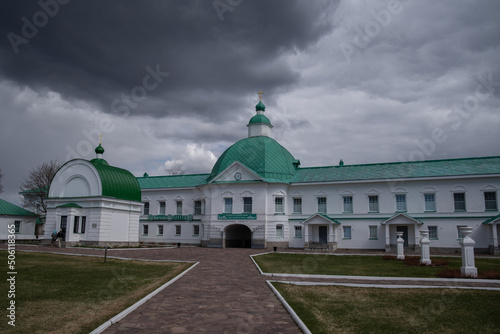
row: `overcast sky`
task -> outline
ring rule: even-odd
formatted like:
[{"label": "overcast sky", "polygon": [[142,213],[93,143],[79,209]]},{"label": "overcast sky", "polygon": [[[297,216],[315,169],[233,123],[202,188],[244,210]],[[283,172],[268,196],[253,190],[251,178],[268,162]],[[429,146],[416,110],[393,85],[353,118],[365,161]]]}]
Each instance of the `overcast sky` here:
[{"label": "overcast sky", "polygon": [[128,169],[136,176],[165,174],[165,167],[180,162],[189,173],[209,172],[219,155],[236,141],[247,136],[246,125],[255,112],[259,89],[264,92],[262,99],[273,127],[273,137],[290,151],[305,166],[337,165],[340,159],[349,164],[500,155],[500,1],[317,1],[265,0],[92,1],[74,0],[8,1],[1,1],[0,20],[0,167],[4,174],[2,198],[19,205],[18,188],[32,168],[53,159],[63,163],[72,158],[92,159],[101,133],[105,159],[112,165]]}]

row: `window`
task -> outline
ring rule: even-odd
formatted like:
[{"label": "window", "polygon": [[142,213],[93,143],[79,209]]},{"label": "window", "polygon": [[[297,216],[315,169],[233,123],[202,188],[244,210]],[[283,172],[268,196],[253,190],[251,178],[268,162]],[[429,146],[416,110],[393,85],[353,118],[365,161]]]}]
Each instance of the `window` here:
[{"label": "window", "polygon": [[86,225],[86,216],[82,216],[81,219],[81,232],[82,234],[85,233]]},{"label": "window", "polygon": [[74,219],[74,226],[73,233],[78,233],[79,229],[79,218],[80,218],[79,216],[75,216]]},{"label": "window", "polygon": [[295,233],[294,237],[297,238],[302,238],[302,226],[294,226],[295,232]]},{"label": "window", "polygon": [[283,236],[283,225],[277,225],[276,228],[276,238],[283,238],[284,234]]},{"label": "window", "polygon": [[351,226],[343,226],[343,239],[351,239]]},{"label": "window", "polygon": [[343,212],[346,213],[352,213],[353,211],[353,200],[352,196],[344,196],[343,199]]},{"label": "window", "polygon": [[160,203],[159,201],[159,215],[165,215],[166,211],[166,205],[165,201],[161,201]]},{"label": "window", "polygon": [[201,215],[202,213],[202,202],[201,200],[198,200],[194,201],[194,214],[197,215]]},{"label": "window", "polygon": [[65,232],[67,227],[67,218],[69,217],[65,216],[61,216],[61,218],[60,229],[64,231],[62,232]]},{"label": "window", "polygon": [[424,210],[427,211],[436,211],[436,205],[435,198],[435,194],[424,194]]},{"label": "window", "polygon": [[252,197],[243,197],[243,212],[246,213],[251,213],[252,211]]},{"label": "window", "polygon": [[20,233],[20,229],[21,221],[14,221],[15,231],[15,233]]},{"label": "window", "polygon": [[233,199],[231,198],[224,198],[224,204],[225,202],[224,208],[224,212],[227,213],[232,213],[233,201]]},{"label": "window", "polygon": [[429,235],[429,239],[433,240],[437,240],[438,238],[438,233],[437,226],[428,226]]},{"label": "window", "polygon": [[293,198],[293,213],[302,213],[302,199],[300,198]]},{"label": "window", "polygon": [[496,192],[484,192],[485,208],[487,210],[494,210],[494,211],[498,210],[496,194]]},{"label": "window", "polygon": [[284,212],[283,201],[283,197],[276,197],[275,200],[275,213],[282,213]]},{"label": "window", "polygon": [[148,234],[149,227],[146,223],[144,226],[143,224],[143,236],[147,236]]},{"label": "window", "polygon": [[462,227],[466,227],[466,225],[459,225],[461,226],[457,226],[457,235],[458,239],[463,239],[464,236],[461,230],[459,229]]},{"label": "window", "polygon": [[378,239],[377,234],[377,226],[369,226],[369,239],[374,240]]},{"label": "window", "polygon": [[157,235],[159,236],[163,236],[164,228],[164,226],[162,225],[158,225]]},{"label": "window", "polygon": [[368,195],[369,203],[369,212],[379,212],[379,208],[378,195],[370,195],[369,197]]},{"label": "window", "polygon": [[396,196],[395,194],[396,202],[396,211],[405,211],[407,210],[406,201],[406,195],[404,194],[397,194]]},{"label": "window", "polygon": [[145,202],[144,204],[143,213],[145,215],[149,215],[149,202]]},{"label": "window", "polygon": [[181,225],[175,225],[175,234],[176,236],[180,236],[181,234]]},{"label": "window", "polygon": [[195,237],[199,236],[200,232],[200,230],[199,225],[193,225],[193,236],[197,236]]},{"label": "window", "polygon": [[454,198],[454,205],[455,211],[466,211],[465,197],[465,193],[455,193],[453,194]]},{"label": "window", "polygon": [[176,214],[178,215],[182,215],[182,201],[176,201]]},{"label": "window", "polygon": [[326,213],[327,212],[326,203],[326,197],[319,197],[317,198],[318,206],[318,212],[322,213]]}]

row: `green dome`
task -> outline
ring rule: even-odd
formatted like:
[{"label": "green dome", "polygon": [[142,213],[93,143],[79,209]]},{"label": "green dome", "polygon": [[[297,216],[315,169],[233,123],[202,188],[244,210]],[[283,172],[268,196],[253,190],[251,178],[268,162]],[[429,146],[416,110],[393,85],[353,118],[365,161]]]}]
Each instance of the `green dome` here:
[{"label": "green dome", "polygon": [[256,106],[256,111],[265,111],[265,106],[260,100],[259,102]]},{"label": "green dome", "polygon": [[99,146],[95,149],[95,153],[98,154],[102,154],[104,153],[104,149],[101,145],[100,143]]},{"label": "green dome", "polygon": [[111,166],[103,159],[93,159],[89,161],[96,169],[99,174],[102,186],[102,195],[120,199],[141,202],[141,192],[139,184],[136,177],[127,170]]},{"label": "green dome", "polygon": [[249,168],[267,180],[272,181],[286,181],[294,175],[298,161],[293,157],[289,151],[272,138],[265,136],[258,136],[243,139],[237,142],[227,149],[218,159],[211,172],[209,179],[213,178],[232,164],[237,161]]},{"label": "green dome", "polygon": [[265,115],[261,114],[257,114],[250,119],[249,124],[261,123],[265,123],[271,125],[271,123],[270,121]]}]

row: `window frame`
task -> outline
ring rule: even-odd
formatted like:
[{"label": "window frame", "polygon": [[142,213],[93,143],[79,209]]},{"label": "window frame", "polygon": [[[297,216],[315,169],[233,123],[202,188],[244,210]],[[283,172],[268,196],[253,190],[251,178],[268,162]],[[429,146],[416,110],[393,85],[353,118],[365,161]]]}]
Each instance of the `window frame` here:
[{"label": "window frame", "polygon": [[143,224],[142,233],[143,236],[148,236],[149,234],[149,225],[147,224]]},{"label": "window frame", "polygon": [[[368,195],[368,202],[369,206],[368,211],[370,213],[378,213],[379,211],[379,195]],[[376,200],[372,202],[372,199],[374,199]]]},{"label": "window frame", "polygon": [[182,226],[178,224],[176,225],[175,226],[175,236],[181,236],[182,230]]},{"label": "window frame", "polygon": [[83,234],[85,233],[86,227],[86,216],[82,216],[81,219],[81,232],[79,233]]},{"label": "window frame", "polygon": [[[317,213],[327,213],[327,197],[323,196],[318,196],[317,199]],[[323,208],[324,206],[324,210],[320,210]]]},{"label": "window frame", "polygon": [[[407,212],[407,198],[406,194],[395,194],[396,213],[397,212]],[[403,201],[397,200],[399,199],[404,199]]]},{"label": "window frame", "polygon": [[274,237],[279,238],[284,238],[284,225],[282,224],[277,224],[276,227],[276,236]]},{"label": "window frame", "polygon": [[[424,198],[424,212],[436,212],[437,208],[436,203],[436,194],[434,193],[425,193],[423,194]],[[427,199],[431,196],[432,196],[432,201],[428,201]]]},{"label": "window frame", "polygon": [[182,215],[183,213],[183,201],[181,200],[177,200],[175,201],[176,203],[176,215]]},{"label": "window frame", "polygon": [[378,226],[374,225],[369,225],[369,240],[378,240]]},{"label": "window frame", "polygon": [[199,237],[200,235],[200,226],[198,225],[193,225],[193,237]]},{"label": "window frame", "polygon": [[164,226],[163,224],[159,224],[157,227],[157,236],[163,236],[164,234]]},{"label": "window frame", "polygon": [[[453,195],[454,211],[457,212],[466,212],[467,210],[466,203],[466,199],[465,192],[454,192]],[[463,200],[457,200],[457,196],[463,196]],[[461,203],[463,203],[463,210],[461,207],[460,209]]]},{"label": "window frame", "polygon": [[434,225],[432,226],[428,226],[429,235],[429,239],[432,240],[438,240],[439,238],[438,230],[438,226]]},{"label": "window frame", "polygon": [[150,213],[150,202],[142,202],[144,203],[143,210],[143,215],[149,215]]},{"label": "window frame", "polygon": [[194,203],[194,215],[201,215],[203,214],[202,205],[202,200],[195,200]]},{"label": "window frame", "polygon": [[80,216],[74,216],[73,225],[73,232],[74,234],[78,234],[80,221]]},{"label": "window frame", "polygon": [[[352,238],[352,226],[343,226],[342,233],[342,239],[345,240],[351,240]],[[346,231],[349,231],[349,233],[346,233]],[[348,236],[345,235],[348,234]]]},{"label": "window frame", "polygon": [[20,234],[21,225],[22,221],[20,220],[15,220],[14,223],[14,234]]},{"label": "window frame", "polygon": [[[300,197],[294,197],[293,200],[293,214],[302,214],[302,198]],[[296,209],[298,208],[299,210]]]},{"label": "window frame", "polygon": [[[275,214],[284,214],[284,197],[280,196],[274,198],[275,210]],[[277,203],[280,202],[282,203]]]},{"label": "window frame", "polygon": [[158,208],[158,214],[161,215],[166,215],[166,201],[159,201]]},{"label": "window frame", "polygon": [[302,238],[303,232],[302,234],[302,230],[303,230],[301,225],[295,225],[294,228],[294,238]]},{"label": "window frame", "polygon": [[231,197],[224,197],[224,213],[229,213],[229,214],[233,213],[233,198]]},{"label": "window frame", "polygon": [[[498,211],[498,205],[497,192],[495,191],[484,191],[483,194],[485,207],[485,211]],[[486,199],[487,195],[493,195],[494,199]],[[492,207],[489,207],[489,205],[492,205]]]},{"label": "window frame", "polygon": [[[343,213],[353,213],[353,196],[351,195],[344,195],[346,196],[342,196],[343,200]],[[350,200],[350,204],[349,202]]]},{"label": "window frame", "polygon": [[244,197],[242,198],[243,202],[243,213],[252,213],[253,207],[253,197]]}]

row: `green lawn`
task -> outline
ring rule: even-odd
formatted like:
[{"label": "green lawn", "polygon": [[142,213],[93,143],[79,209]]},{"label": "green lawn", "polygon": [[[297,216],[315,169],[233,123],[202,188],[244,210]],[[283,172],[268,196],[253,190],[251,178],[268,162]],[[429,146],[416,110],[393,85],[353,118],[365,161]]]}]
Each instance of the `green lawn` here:
[{"label": "green lawn", "polygon": [[400,289],[360,288],[333,286],[301,286],[282,283],[273,283],[301,319],[314,334],[325,333],[437,333],[441,334],[452,333],[500,333],[500,291],[465,290],[461,289]]},{"label": "green lawn", "polygon": [[[380,256],[344,255],[346,256],[326,255],[300,254],[272,253],[253,257],[263,272],[275,273],[330,275],[367,276],[398,277],[436,277],[437,273],[445,268],[460,269],[461,265],[461,258],[451,257],[431,257],[431,260],[438,259],[444,259],[449,260],[450,265],[446,267],[408,266],[401,261],[385,260]],[[476,259],[476,266],[479,272],[493,270],[500,271],[500,259],[489,258],[487,259]]]},{"label": "green lawn", "polygon": [[[109,258],[105,264],[103,258],[70,256],[50,254],[16,252],[16,279],[15,292],[16,318],[15,327],[8,325],[7,311],[8,303],[7,293],[9,288],[5,278],[0,281],[2,320],[0,324],[0,333],[46,333],[53,331],[60,333],[88,333],[110,318],[117,314],[192,265],[188,263],[172,263],[116,260]],[[0,251],[1,258],[7,273],[7,251]]]}]

